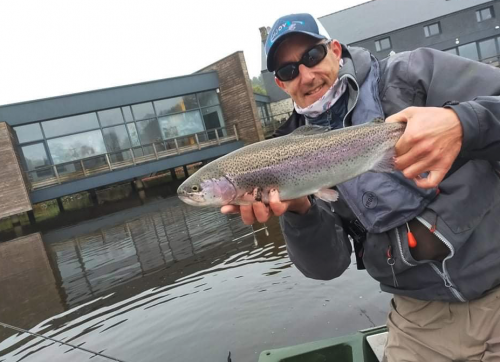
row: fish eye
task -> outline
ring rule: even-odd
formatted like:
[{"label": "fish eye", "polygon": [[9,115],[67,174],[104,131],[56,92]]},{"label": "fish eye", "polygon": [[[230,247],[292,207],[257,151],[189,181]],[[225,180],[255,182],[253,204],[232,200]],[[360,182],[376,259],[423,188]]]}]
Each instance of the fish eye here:
[{"label": "fish eye", "polygon": [[200,189],[198,185],[193,185],[192,184],[191,189],[193,192],[198,192]]}]

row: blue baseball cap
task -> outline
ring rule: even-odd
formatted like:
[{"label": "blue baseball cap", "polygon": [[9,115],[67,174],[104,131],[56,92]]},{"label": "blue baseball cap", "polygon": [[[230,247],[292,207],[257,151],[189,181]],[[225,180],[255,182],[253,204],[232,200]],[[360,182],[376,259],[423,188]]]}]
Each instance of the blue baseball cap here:
[{"label": "blue baseball cap", "polygon": [[275,22],[268,35],[265,45],[265,50],[267,61],[267,69],[271,72],[275,71],[274,54],[280,43],[289,35],[299,33],[308,35],[317,39],[325,39],[329,40],[330,38],[327,32],[318,20],[311,15],[306,13],[301,14],[292,14],[281,17]]}]

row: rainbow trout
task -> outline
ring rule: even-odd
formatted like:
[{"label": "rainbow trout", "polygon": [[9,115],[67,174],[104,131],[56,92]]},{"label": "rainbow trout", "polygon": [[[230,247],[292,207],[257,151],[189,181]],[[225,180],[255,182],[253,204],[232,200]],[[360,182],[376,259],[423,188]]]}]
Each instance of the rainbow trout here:
[{"label": "rainbow trout", "polygon": [[267,203],[270,189],[278,189],[281,200],[289,200],[313,194],[327,201],[337,201],[338,193],[330,188],[367,172],[393,172],[393,161],[395,154],[394,146],[405,130],[406,123],[386,123],[379,118],[369,123],[331,131],[326,127],[307,125],[299,128],[289,135],[252,144],[232,152],[204,166],[179,186],[178,195],[182,201],[194,206],[220,206],[229,204],[240,205],[260,201]]}]

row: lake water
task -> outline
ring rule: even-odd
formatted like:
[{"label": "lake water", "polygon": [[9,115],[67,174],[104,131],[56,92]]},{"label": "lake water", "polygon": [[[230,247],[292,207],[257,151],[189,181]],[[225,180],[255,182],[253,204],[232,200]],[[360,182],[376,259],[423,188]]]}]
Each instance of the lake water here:
[{"label": "lake water", "polygon": [[[340,336],[385,323],[390,295],[380,292],[378,284],[363,271],[356,270],[355,260],[341,278],[330,281],[319,281],[305,278],[290,262],[277,219],[273,219],[266,225],[269,236],[257,225],[252,228],[243,224],[239,217],[221,215],[218,209],[196,208],[183,204],[175,196],[43,234],[40,248],[18,244],[25,262],[17,262],[12,258],[0,261],[8,272],[0,281],[0,321],[124,361],[226,361],[230,350],[233,362],[256,361],[263,350]],[[46,340],[0,327],[0,361],[109,361],[109,359]]]}]

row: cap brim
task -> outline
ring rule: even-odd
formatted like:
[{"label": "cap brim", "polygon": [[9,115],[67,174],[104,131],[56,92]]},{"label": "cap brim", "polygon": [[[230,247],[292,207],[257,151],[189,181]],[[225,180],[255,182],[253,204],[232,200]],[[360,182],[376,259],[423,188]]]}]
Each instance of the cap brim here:
[{"label": "cap brim", "polygon": [[274,60],[275,51],[276,51],[283,40],[284,40],[291,35],[296,34],[305,34],[317,39],[327,39],[324,35],[303,31],[290,31],[285,34],[279,37],[273,44],[269,50],[267,57],[267,67],[268,71],[273,72],[275,71]]}]

